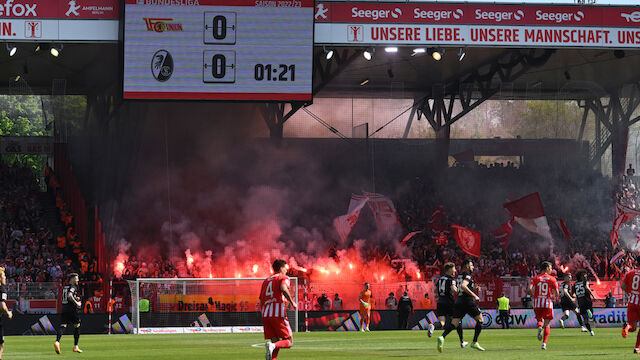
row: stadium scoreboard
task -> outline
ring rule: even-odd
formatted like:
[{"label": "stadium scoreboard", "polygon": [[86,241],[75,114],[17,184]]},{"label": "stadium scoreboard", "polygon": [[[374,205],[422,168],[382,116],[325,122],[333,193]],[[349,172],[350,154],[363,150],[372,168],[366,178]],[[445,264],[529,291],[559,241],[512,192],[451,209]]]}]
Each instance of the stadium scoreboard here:
[{"label": "stadium scoreboard", "polygon": [[308,101],[312,96],[314,2],[310,0],[232,0],[126,0],[124,35],[124,97],[128,99],[154,99]]}]

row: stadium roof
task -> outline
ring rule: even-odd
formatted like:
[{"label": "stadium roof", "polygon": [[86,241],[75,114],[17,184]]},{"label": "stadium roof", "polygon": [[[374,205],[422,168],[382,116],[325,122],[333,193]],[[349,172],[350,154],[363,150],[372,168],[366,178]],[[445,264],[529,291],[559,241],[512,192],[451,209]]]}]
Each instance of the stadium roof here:
[{"label": "stadium roof", "polygon": [[[19,43],[17,54],[11,58],[6,51],[0,51],[0,79],[5,79],[0,84],[0,93],[11,94],[51,94],[54,80],[65,79],[66,87],[52,91],[58,96],[62,90],[66,94],[85,94],[93,92],[103,93],[105,89],[118,85],[121,74],[121,61],[119,55],[120,45],[115,43],[65,43],[59,57],[54,57],[49,52],[49,44],[42,44],[39,52],[34,52],[38,44],[34,43]],[[15,81],[17,75],[20,75],[20,81]]]},{"label": "stadium roof", "polygon": [[[412,55],[412,48],[399,48],[398,53],[386,53],[383,47],[377,47],[372,60],[368,61],[359,56],[323,88],[316,96],[324,97],[347,96],[385,98],[412,98],[428,92],[432,87],[464,79],[465,74],[475,69],[481,74],[487,71],[489,64],[509,49],[499,48],[465,48],[466,55],[462,61],[457,60],[459,48],[447,48],[444,56],[441,61],[436,61],[426,54]],[[640,52],[631,50],[618,51],[614,55],[614,49],[557,49],[545,64],[531,69],[512,83],[501,84],[501,90],[496,98],[513,99],[579,99],[603,93],[604,89],[619,87],[623,84],[640,80]],[[366,79],[370,81],[364,86],[359,85]],[[316,52],[321,52],[323,48],[317,48]]]},{"label": "stadium roof", "polygon": [[[443,59],[437,62],[424,53],[412,57],[412,48],[404,47],[394,54],[385,52],[383,47],[378,47],[371,62],[359,56],[325,86],[316,96],[323,97],[349,96],[383,98],[411,98],[419,96],[435,86],[454,81],[475,68],[481,73],[499,56],[511,49],[497,48],[465,48],[466,55],[463,61],[458,61],[458,48],[447,48]],[[57,79],[63,79],[67,82],[63,93],[70,94],[102,93],[109,88],[119,89],[121,70],[120,45],[115,43],[66,43],[60,57],[51,57],[45,45],[39,53],[34,53],[35,43],[18,43],[18,53],[12,58],[5,52],[0,52],[0,79],[7,79],[0,88],[0,93],[17,93],[51,94],[53,81]],[[531,69],[512,83],[503,84],[497,98],[512,99],[560,98],[571,99],[590,97],[608,88],[614,88],[626,83],[640,80],[640,52],[626,49],[622,58],[615,57],[613,49],[557,49],[544,65]],[[366,87],[359,84],[365,79],[370,79]],[[319,55],[323,50],[320,46],[314,50]],[[18,84],[14,80],[18,74],[22,80]],[[321,81],[317,75],[314,81],[316,85]]]}]

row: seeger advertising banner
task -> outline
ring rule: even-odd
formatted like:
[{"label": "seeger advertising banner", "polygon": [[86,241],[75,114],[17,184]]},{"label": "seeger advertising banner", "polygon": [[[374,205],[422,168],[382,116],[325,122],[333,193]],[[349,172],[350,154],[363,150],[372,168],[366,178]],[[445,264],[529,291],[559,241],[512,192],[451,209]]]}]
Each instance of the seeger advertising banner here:
[{"label": "seeger advertising banner", "polygon": [[315,21],[315,40],[317,44],[362,45],[388,44],[403,45],[501,46],[552,47],[589,47],[634,48],[640,46],[640,7],[609,7],[513,5],[477,4],[395,3],[343,3],[321,2],[316,4]]}]

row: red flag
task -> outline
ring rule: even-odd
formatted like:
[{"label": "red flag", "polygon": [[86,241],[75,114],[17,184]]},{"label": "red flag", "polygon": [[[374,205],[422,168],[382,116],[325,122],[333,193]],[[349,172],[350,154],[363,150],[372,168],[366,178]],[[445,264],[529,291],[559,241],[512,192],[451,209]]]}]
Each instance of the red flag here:
[{"label": "red flag", "polygon": [[545,215],[544,210],[539,194],[536,192],[511,202],[505,203],[504,206],[521,226],[530,231],[538,234],[546,238],[552,239],[549,229],[549,226]]},{"label": "red flag", "polygon": [[480,257],[481,241],[481,233],[473,230],[468,229],[458,225],[452,223],[451,226],[455,231],[454,236],[458,244],[463,251],[468,254],[475,257]]},{"label": "red flag", "polygon": [[445,210],[444,206],[440,205],[437,205],[433,208],[431,217],[429,221],[429,224],[433,226],[434,224],[438,224],[445,215]]},{"label": "red flag", "polygon": [[637,216],[640,215],[640,211],[627,207],[617,202],[616,207],[616,217],[615,217],[612,230],[610,234],[613,248],[617,247],[618,241],[618,231],[621,225],[633,219]]},{"label": "red flag", "polygon": [[444,218],[445,214],[445,207],[441,205],[437,205],[433,208],[431,217],[429,223],[431,230],[431,238],[437,245],[442,246],[446,245],[450,231],[448,227],[440,225],[440,221]]},{"label": "red flag", "polygon": [[517,200],[506,203],[503,206],[515,217],[519,217],[528,219],[532,219],[541,217],[545,216],[543,206],[540,198],[539,193],[536,192],[525,196]]},{"label": "red flag", "polygon": [[492,231],[492,233],[501,245],[504,250],[508,247],[509,239],[512,232],[515,219],[513,218],[501,225],[501,227],[497,229]]},{"label": "red flag", "polygon": [[422,231],[416,231],[408,234],[402,239],[401,244],[401,245],[405,245],[412,237],[420,233],[422,233]]},{"label": "red flag", "polygon": [[561,219],[557,219],[557,222],[560,227],[562,230],[569,243],[573,242],[572,241],[571,236],[563,220]]},{"label": "red flag", "polygon": [[468,149],[464,151],[459,153],[453,154],[454,159],[458,162],[473,162],[474,160],[474,152],[472,149]]}]

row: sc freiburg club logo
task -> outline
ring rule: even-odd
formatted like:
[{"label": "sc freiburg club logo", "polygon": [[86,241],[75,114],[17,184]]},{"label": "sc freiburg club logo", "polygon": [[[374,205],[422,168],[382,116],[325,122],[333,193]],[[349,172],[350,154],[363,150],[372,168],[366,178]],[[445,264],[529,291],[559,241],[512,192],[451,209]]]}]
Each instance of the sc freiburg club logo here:
[{"label": "sc freiburg club logo", "polygon": [[153,56],[151,63],[151,68],[153,76],[157,81],[162,82],[167,81],[171,77],[174,70],[174,65],[173,60],[171,55],[168,51],[164,50],[158,50]]}]

